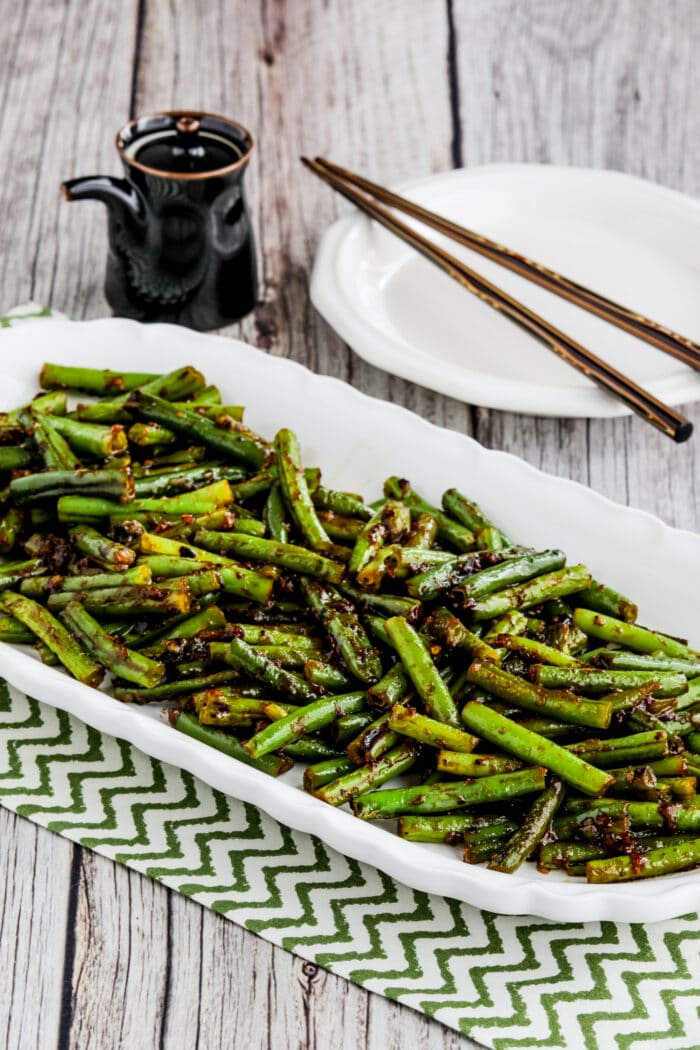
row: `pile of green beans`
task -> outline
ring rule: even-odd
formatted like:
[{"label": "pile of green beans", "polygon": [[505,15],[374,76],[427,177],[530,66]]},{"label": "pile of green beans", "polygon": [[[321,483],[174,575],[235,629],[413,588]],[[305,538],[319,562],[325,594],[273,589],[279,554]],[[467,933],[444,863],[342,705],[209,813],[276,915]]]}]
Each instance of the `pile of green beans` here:
[{"label": "pile of green beans", "polygon": [[224,404],[219,390],[191,365],[164,375],[116,372],[47,363],[34,400],[0,416],[0,641],[34,646],[45,663],[61,665],[80,682],[97,687],[109,673],[112,696],[125,703],[166,705],[174,729],[274,777],[303,762],[303,787],[329,805],[349,804],[360,820],[398,819],[398,833],[407,840],[458,845],[465,861],[512,873],[527,861],[596,883],[631,880],[683,870],[700,865],[700,655],[687,641],[638,625],[635,602],[595,579],[585,565],[568,565],[563,551],[530,549],[509,538],[466,494],[450,488],[434,506],[405,479],[388,477],[377,501],[329,487],[317,466],[304,463],[296,434],[283,428],[270,441],[246,427],[242,406]]}]

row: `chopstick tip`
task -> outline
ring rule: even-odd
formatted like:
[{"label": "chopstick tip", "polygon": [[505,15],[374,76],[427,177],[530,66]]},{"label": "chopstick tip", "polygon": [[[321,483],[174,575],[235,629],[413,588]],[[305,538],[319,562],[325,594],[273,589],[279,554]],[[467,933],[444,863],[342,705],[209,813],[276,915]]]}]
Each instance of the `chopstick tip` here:
[{"label": "chopstick tip", "polygon": [[320,177],[326,175],[325,171],[315,158],[313,159],[303,155],[300,158],[302,164],[308,169]]},{"label": "chopstick tip", "polygon": [[690,438],[693,433],[693,423],[688,420],[684,420],[676,429],[673,436],[676,443],[684,443]]}]

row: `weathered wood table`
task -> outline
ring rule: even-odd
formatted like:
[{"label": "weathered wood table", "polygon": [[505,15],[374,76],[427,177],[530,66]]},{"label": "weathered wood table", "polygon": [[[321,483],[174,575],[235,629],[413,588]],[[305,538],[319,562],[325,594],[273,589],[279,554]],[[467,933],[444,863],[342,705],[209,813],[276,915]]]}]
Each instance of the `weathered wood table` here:
[{"label": "weathered wood table", "polygon": [[[249,176],[261,254],[262,289],[257,310],[230,333],[412,409],[438,424],[469,433],[486,445],[511,451],[546,470],[578,480],[616,499],[657,513],[675,526],[700,527],[698,439],[678,448],[639,421],[555,421],[475,409],[388,376],[356,358],[312,310],[307,292],[309,270],[320,231],[344,206],[301,168],[298,154],[320,152],[387,182],[456,166],[502,161],[536,161],[623,169],[696,195],[700,193],[700,6],[696,0],[289,0],[126,0],[111,5],[97,0],[0,0],[0,155],[4,160],[0,189],[0,307],[34,298],[78,318],[108,314],[101,287],[106,243],[106,220],[99,205],[62,206],[57,189],[61,178],[91,171],[117,171],[112,136],[130,113],[170,107],[203,107],[242,119],[260,142]],[[213,1050],[220,1047],[430,1048],[474,1045],[426,1020],[298,960],[177,895],[0,809],[0,1032],[6,1048]],[[700,427],[700,407],[687,410]]]}]

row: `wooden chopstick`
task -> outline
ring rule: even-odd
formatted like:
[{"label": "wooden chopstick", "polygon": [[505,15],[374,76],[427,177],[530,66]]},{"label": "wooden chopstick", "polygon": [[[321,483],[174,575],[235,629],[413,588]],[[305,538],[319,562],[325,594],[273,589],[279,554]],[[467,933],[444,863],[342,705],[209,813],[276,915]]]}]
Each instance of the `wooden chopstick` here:
[{"label": "wooden chopstick", "polygon": [[680,360],[696,370],[700,370],[700,346],[689,339],[654,321],[486,237],[449,220],[359,175],[319,157],[316,162],[333,174],[389,205],[408,214],[483,256],[497,263]]},{"label": "wooden chopstick", "polygon": [[693,427],[691,422],[575,341],[452,255],[420,234],[319,162],[302,157],[302,163],[362,211],[414,248],[481,300],[530,332],[565,361],[623,402],[632,410],[665,434],[680,443],[691,437]]}]

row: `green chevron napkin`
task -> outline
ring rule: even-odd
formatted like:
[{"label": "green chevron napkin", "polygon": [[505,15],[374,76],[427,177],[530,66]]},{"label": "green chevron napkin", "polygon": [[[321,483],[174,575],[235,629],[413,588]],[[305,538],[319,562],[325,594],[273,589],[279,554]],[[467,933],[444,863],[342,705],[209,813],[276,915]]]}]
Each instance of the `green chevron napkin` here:
[{"label": "green chevron napkin", "polygon": [[[423,1012],[491,1048],[529,1050],[533,1047],[638,1050],[652,1043],[657,1050],[700,1047],[700,925],[697,914],[650,926],[611,923],[557,923],[530,917],[498,916],[446,898],[413,891],[371,867],[343,857],[314,837],[286,828],[252,806],[219,794],[187,772],[148,757],[126,742],[101,734],[71,716],[9,688],[0,679],[0,804],[34,822],[160,881],[274,943],[367,988]],[[0,328],[25,317],[50,317],[52,313],[32,304],[0,319]]]}]

